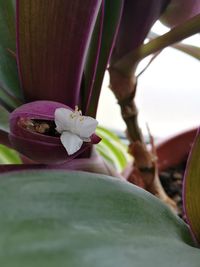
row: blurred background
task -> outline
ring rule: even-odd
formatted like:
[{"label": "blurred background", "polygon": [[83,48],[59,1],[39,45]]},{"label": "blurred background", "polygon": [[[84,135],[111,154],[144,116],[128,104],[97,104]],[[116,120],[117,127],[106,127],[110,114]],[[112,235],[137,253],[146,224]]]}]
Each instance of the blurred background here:
[{"label": "blurred background", "polygon": [[[139,78],[138,83],[138,87],[136,95],[136,101],[139,112],[139,124],[145,134],[147,134],[146,123],[149,125],[152,135],[158,138],[164,138],[194,127],[199,126],[200,120],[200,88],[199,65],[199,61],[184,53],[172,48],[168,48],[163,50],[160,54],[152,63],[148,68]],[[101,94],[97,117],[99,124],[115,131],[122,132],[126,129],[125,125],[120,115],[120,110],[116,100],[113,94],[108,87],[109,83],[108,73],[106,73]],[[157,22],[152,29],[155,33],[162,34],[170,30],[159,22]],[[183,43],[191,44],[199,46],[200,40],[200,34],[192,36],[191,38],[185,39]],[[149,60],[145,59],[139,66],[138,71],[142,70]]]}]

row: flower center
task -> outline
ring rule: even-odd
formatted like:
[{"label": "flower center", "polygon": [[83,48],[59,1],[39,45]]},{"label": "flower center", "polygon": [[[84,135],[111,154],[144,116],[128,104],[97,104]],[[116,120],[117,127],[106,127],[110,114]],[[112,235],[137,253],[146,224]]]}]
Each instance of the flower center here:
[{"label": "flower center", "polygon": [[56,137],[60,136],[60,132],[59,134],[56,130],[56,126],[54,121],[38,119],[23,118],[21,117],[18,122],[18,125],[23,128],[31,132],[33,132],[45,135]]},{"label": "flower center", "polygon": [[84,117],[82,115],[82,111],[80,110],[79,109],[77,105],[75,107],[74,113],[73,111],[71,115],[70,113],[70,117],[73,119],[79,119],[81,122],[84,121]]}]

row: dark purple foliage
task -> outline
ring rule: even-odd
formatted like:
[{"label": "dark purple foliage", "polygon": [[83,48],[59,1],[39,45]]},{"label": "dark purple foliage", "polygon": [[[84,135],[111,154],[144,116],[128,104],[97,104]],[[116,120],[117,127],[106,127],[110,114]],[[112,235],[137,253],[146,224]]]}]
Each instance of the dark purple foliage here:
[{"label": "dark purple foliage", "polygon": [[168,0],[150,0],[152,1],[146,0],[124,0],[124,7],[121,21],[114,49],[112,55],[111,59],[111,63],[114,63],[121,58],[142,44],[148,33],[150,29],[155,22],[160,16],[170,1]]},{"label": "dark purple foliage", "polygon": [[92,32],[101,2],[101,0],[83,0],[72,0],[74,1],[58,0],[45,1],[37,0],[17,0],[17,57],[22,89],[23,89],[26,102],[38,100],[49,100],[62,102],[73,108],[79,103],[80,91],[80,86],[87,49]]}]

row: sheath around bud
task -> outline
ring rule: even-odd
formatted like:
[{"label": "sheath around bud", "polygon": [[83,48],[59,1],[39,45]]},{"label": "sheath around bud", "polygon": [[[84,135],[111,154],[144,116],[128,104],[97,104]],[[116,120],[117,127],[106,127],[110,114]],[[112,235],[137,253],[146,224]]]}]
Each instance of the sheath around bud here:
[{"label": "sheath around bud", "polygon": [[56,130],[55,117],[55,109],[62,108],[72,110],[72,109],[65,105],[57,102],[49,101],[34,101],[21,106],[13,111],[10,116],[10,131],[9,138],[11,143],[14,148],[22,154],[31,159],[37,162],[47,164],[53,164],[65,162],[70,160],[76,157],[86,149],[90,147],[91,145],[99,142],[101,139],[94,134],[90,137],[91,141],[87,143],[84,142],[80,149],[74,154],[69,156],[65,148],[61,142],[60,137],[60,133]]}]

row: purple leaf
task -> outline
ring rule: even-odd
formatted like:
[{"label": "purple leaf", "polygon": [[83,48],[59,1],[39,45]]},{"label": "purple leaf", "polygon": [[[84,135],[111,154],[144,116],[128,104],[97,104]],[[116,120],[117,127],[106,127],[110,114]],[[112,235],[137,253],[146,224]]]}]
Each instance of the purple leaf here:
[{"label": "purple leaf", "polygon": [[123,7],[124,1],[122,0],[117,0],[113,1],[107,0],[109,1],[105,1],[104,9],[104,13],[103,28],[101,44],[99,58],[97,67],[96,74],[94,81],[93,88],[91,96],[88,100],[87,107],[88,105],[88,109],[85,114],[95,117],[96,115],[97,108],[103,80],[106,68],[107,68],[114,44],[117,34],[121,18]]},{"label": "purple leaf", "polygon": [[82,95],[83,96],[81,100],[82,105],[81,106],[84,113],[87,113],[89,103],[90,103],[91,98],[94,84],[95,80],[95,77],[98,65],[99,58],[101,46],[102,36],[103,27],[105,2],[103,0],[102,3],[97,19],[92,36],[87,56],[86,61],[84,68],[84,77],[83,75],[84,81],[84,89]]},{"label": "purple leaf", "polygon": [[111,57],[111,63],[115,63],[117,61],[125,55],[133,50],[142,44],[154,22],[158,19],[165,8],[169,1],[170,0],[151,0],[153,1],[145,0],[125,0],[123,12],[121,21],[115,45],[114,50]]},{"label": "purple leaf", "polygon": [[56,170],[75,171],[73,170],[79,171],[83,171],[96,173],[100,173],[106,175],[108,175],[120,178],[123,180],[122,176],[118,173],[109,165],[105,162],[101,156],[94,151],[93,152],[90,158],[85,158],[75,159],[62,164],[52,164],[48,165],[42,164],[20,164],[0,165],[0,173],[10,172],[13,171],[34,170],[40,170],[38,169],[47,170]]},{"label": "purple leaf", "polygon": [[79,101],[80,84],[82,75],[84,62],[88,45],[100,5],[102,0],[75,0],[71,1],[61,0],[17,0],[17,52],[18,66],[21,80],[21,84],[23,89],[26,101],[29,102],[36,100],[50,100],[62,102],[73,108]]},{"label": "purple leaf", "polygon": [[198,0],[171,0],[166,10],[161,18],[161,21],[169,27],[173,27],[184,22],[185,21],[199,14],[200,12],[200,1]]}]

